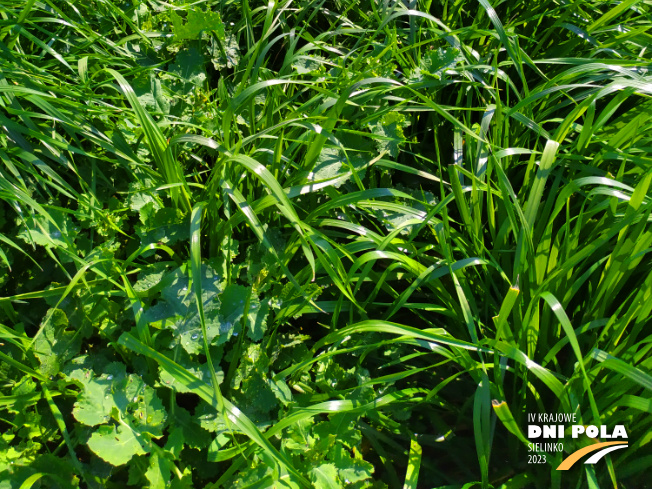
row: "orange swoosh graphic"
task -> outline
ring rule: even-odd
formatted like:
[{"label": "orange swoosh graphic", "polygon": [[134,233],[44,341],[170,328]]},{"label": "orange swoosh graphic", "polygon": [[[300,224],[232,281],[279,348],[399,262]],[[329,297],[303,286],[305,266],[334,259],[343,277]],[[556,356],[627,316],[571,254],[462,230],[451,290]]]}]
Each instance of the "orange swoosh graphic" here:
[{"label": "orange swoosh graphic", "polygon": [[557,468],[556,470],[567,470],[571,468],[580,458],[587,454],[606,447],[616,445],[625,445],[629,442],[604,442],[602,443],[592,444],[592,445],[585,447],[574,452],[565,459],[562,462]]}]

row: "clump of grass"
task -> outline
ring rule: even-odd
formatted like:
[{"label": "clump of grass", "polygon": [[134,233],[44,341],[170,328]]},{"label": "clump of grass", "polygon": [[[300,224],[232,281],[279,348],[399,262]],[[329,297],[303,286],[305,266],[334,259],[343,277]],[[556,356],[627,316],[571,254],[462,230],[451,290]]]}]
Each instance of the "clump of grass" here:
[{"label": "clump of grass", "polygon": [[[650,86],[648,44],[649,7],[642,1],[514,4],[411,2],[206,2],[0,1],[0,160],[1,363],[2,367],[0,474],[14,486],[157,487],[491,487],[639,487],[645,479],[652,381],[648,351],[652,285],[650,211]],[[555,471],[566,453],[549,454],[545,464],[527,465],[527,413],[573,412],[581,424],[624,424],[631,447],[598,464]],[[566,452],[581,447],[569,440]]]}]

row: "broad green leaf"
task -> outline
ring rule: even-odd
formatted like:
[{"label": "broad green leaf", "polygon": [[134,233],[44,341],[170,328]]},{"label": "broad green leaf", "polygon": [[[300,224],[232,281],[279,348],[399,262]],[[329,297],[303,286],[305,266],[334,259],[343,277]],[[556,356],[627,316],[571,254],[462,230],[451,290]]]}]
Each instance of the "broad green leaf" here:
[{"label": "broad green leaf", "polygon": [[232,68],[238,65],[241,57],[240,48],[235,35],[227,33],[225,39],[221,40],[212,38],[210,42],[210,54],[212,63],[215,70],[221,70],[225,68]]},{"label": "broad green leaf", "polygon": [[373,134],[377,147],[379,153],[386,152],[393,158],[397,157],[402,143],[405,142],[404,128],[410,125],[409,120],[402,113],[396,112],[390,112],[382,117],[378,122],[369,126]]},{"label": "broad green leaf", "polygon": [[64,364],[73,358],[80,350],[83,337],[81,330],[74,331],[70,329],[67,316],[61,309],[51,309],[46,312],[43,324],[41,326],[43,330],[34,343],[34,351],[41,364],[39,370],[45,375],[49,376],[56,375]]},{"label": "broad green leaf", "polygon": [[[170,360],[154,350],[144,345],[131,335],[124,333],[119,340],[122,345],[133,351],[140,352],[157,361],[163,368],[167,370],[178,379],[186,384],[193,392],[197,394],[216,411],[218,407],[213,388],[200,380]],[[229,417],[229,422],[244,433],[304,485],[307,485],[307,481],[291,464],[286,457],[277,450],[262,434],[259,430],[245,414],[228,400],[223,398],[224,407]]]},{"label": "broad green leaf", "polygon": [[334,464],[323,464],[318,467],[311,469],[309,473],[311,481],[312,481],[316,489],[340,489],[341,487],[338,477],[337,469]]},{"label": "broad green leaf", "polygon": [[68,215],[54,209],[50,209],[49,214],[52,219],[47,219],[41,215],[30,215],[24,222],[25,225],[17,235],[17,237],[22,239],[25,243],[31,244],[33,242],[38,245],[53,248],[61,248],[74,250],[74,246],[70,237],[79,230],[73,223],[71,219]]},{"label": "broad green leaf", "polygon": [[216,31],[220,39],[224,39],[225,35],[224,26],[220,14],[212,11],[204,11],[199,6],[187,11],[186,22],[173,10],[170,14],[173,23],[175,36],[180,41],[186,39],[191,40],[200,38],[203,32],[207,33],[211,31]]},{"label": "broad green leaf", "polygon": [[141,245],[146,245],[156,243],[162,243],[170,246],[177,243],[188,239],[187,221],[187,216],[180,210],[167,207],[156,210],[154,202],[145,204],[141,209],[141,217],[144,221],[142,226],[136,226],[136,232],[141,239]]},{"label": "broad green leaf", "polygon": [[438,48],[425,53],[421,58],[419,64],[411,73],[408,78],[410,82],[418,82],[426,80],[430,77],[439,80],[444,77],[446,70],[452,69],[465,58],[459,55],[459,50],[455,48]]},{"label": "broad green leaf", "polygon": [[170,432],[166,449],[170,449],[171,452],[176,453],[180,448],[174,450],[173,446],[181,446],[185,445],[191,448],[200,449],[204,448],[210,444],[211,438],[209,432],[201,427],[198,423],[195,422],[189,412],[181,407],[175,406],[174,417],[170,419]]},{"label": "broad green leaf", "polygon": [[[132,210],[141,212],[141,223],[146,224],[154,213],[156,211],[164,207],[154,188],[156,183],[150,178],[144,178],[144,179],[130,184],[129,206]],[[145,211],[150,214],[147,216],[142,216],[143,211],[141,211],[146,205],[151,203],[151,207]]]},{"label": "broad green leaf", "polygon": [[201,52],[196,47],[190,47],[178,53],[175,59],[175,63],[169,66],[168,70],[174,77],[172,86],[177,97],[183,97],[191,95],[193,91],[204,84],[207,76],[204,68],[205,60]]},{"label": "broad green leaf", "polygon": [[152,71],[148,74],[144,73],[134,80],[132,85],[135,93],[144,109],[153,112],[158,112],[166,114],[170,113],[170,104],[171,102],[169,94],[166,94],[160,79]]},{"label": "broad green leaf", "polygon": [[157,291],[163,284],[161,284],[162,278],[166,275],[169,270],[169,263],[155,263],[139,273],[137,282],[133,286],[135,292],[140,293],[152,293]]},{"label": "broad green leaf", "polygon": [[[345,173],[342,169],[342,165],[346,160],[340,149],[325,146],[319,156],[311,172],[306,179],[309,182],[319,182],[325,180],[336,178],[340,173]],[[339,187],[345,182],[338,180],[333,186],[337,188]]]},{"label": "broad green leaf", "polygon": [[149,466],[145,475],[149,483],[149,487],[152,489],[168,489],[170,482],[170,477],[173,463],[157,451],[150,455],[149,460]]},{"label": "broad green leaf", "polygon": [[[120,437],[121,442],[129,444],[131,439],[138,439],[138,446],[146,447],[150,437],[162,437],[167,415],[166,411],[153,388],[145,384],[141,377],[134,374],[127,375],[124,364],[115,362],[108,365],[102,375],[96,377],[91,370],[74,370],[69,377],[82,385],[82,391],[73,409],[73,414],[78,421],[89,426],[101,425],[96,440],[101,439],[104,444],[109,444],[112,438],[106,434],[112,420],[119,421],[121,432],[129,432],[129,436],[123,433]],[[96,448],[90,447],[97,453]]]},{"label": "broad green leaf", "polygon": [[315,73],[320,73],[323,69],[326,59],[320,56],[312,55],[310,56],[298,56],[294,58],[291,64],[292,68],[296,71],[298,75],[303,75]]},{"label": "broad green leaf", "polygon": [[[202,350],[203,333],[200,317],[194,304],[194,299],[189,288],[190,281],[183,268],[177,268],[161,276],[157,284],[149,289],[162,289],[161,298],[155,305],[145,310],[144,317],[147,322],[164,321],[165,326],[173,331],[173,337],[172,344],[181,345],[189,354],[199,354]],[[202,287],[203,310],[209,344],[219,337],[220,344],[227,341],[233,331],[233,325],[220,320],[221,301],[219,295],[222,291],[221,278],[213,268],[204,264],[201,269],[202,273],[201,281]],[[142,288],[147,286],[159,277],[160,272],[156,272],[154,267],[153,275],[147,283],[143,283]]]},{"label": "broad green leaf", "polygon": [[91,450],[101,458],[112,465],[118,466],[126,464],[135,455],[140,455],[146,453],[136,433],[128,426],[123,426],[103,425],[97,431],[93,433],[88,441],[88,445]]},{"label": "broad green leaf", "polygon": [[246,287],[234,284],[226,287],[220,297],[221,304],[220,315],[220,320],[225,325],[224,329],[226,333],[220,339],[220,343],[227,341],[232,334],[237,335],[241,329],[240,323],[245,313],[245,307],[248,306],[248,311],[245,326],[248,337],[254,341],[260,341],[267,327],[267,316],[269,312],[269,306],[267,302],[261,303],[251,290]]},{"label": "broad green leaf", "polygon": [[111,414],[112,409],[115,405],[113,394],[124,383],[126,376],[124,364],[116,362],[108,365],[102,374],[98,376],[91,370],[75,370],[68,377],[82,384],[82,391],[73,408],[73,414],[78,421],[89,426],[94,426],[108,422]]}]

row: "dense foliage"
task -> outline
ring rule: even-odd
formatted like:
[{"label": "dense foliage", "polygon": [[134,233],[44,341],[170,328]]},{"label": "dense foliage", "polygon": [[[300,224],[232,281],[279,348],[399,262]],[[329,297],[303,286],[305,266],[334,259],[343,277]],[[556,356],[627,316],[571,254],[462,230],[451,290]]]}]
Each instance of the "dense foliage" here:
[{"label": "dense foliage", "polygon": [[[639,488],[649,484],[652,399],[652,225],[652,101],[650,1],[370,1],[0,0],[0,488],[57,487],[119,488],[370,487]],[[543,464],[527,464],[526,415],[541,412],[575,413],[581,424],[619,423],[628,427],[629,447],[595,465],[579,464],[566,473],[554,470],[565,455],[592,440],[577,440]]]}]

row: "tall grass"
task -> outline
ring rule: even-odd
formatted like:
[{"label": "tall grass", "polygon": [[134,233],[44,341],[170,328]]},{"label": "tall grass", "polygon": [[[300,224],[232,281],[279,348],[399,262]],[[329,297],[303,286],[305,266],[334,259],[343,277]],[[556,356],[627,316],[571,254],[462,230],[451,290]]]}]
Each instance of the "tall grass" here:
[{"label": "tall grass", "polygon": [[[250,487],[256,479],[261,487],[473,487],[644,487],[650,459],[650,335],[652,300],[651,158],[652,125],[648,2],[409,2],[296,2],[20,1],[0,1],[0,149],[2,297],[2,414],[1,477],[16,487],[56,484],[113,487],[156,483],[145,472],[156,455],[176,487]],[[71,375],[73,368],[100,368],[78,353],[123,363],[160,394],[169,415],[163,438],[148,441],[152,455],[135,457],[128,467],[110,467],[86,447],[89,433],[71,414],[81,386]],[[596,466],[578,464],[568,473],[555,470],[567,452],[549,456],[546,464],[527,465],[526,415],[537,412],[574,412],[581,424],[626,424],[630,447]],[[190,357],[177,345],[165,322],[151,317],[171,281],[142,287],[147,272],[177,265],[192,292],[203,341]],[[242,334],[212,342],[204,272],[210,265],[225,286],[243,292]],[[318,458],[318,429],[309,422],[346,422],[361,439],[342,443],[361,473],[369,462],[374,478],[347,479],[334,458]],[[224,424],[204,446],[169,442],[185,408],[196,416],[212,407]],[[56,369],[46,362],[39,348],[58,311],[66,312],[77,353],[59,350]],[[263,416],[241,384],[241,370],[273,387],[279,407]],[[244,334],[252,304],[270,300],[266,331],[258,340]],[[60,478],[52,460],[75,475],[69,481]],[[255,348],[265,361],[246,370]],[[333,431],[329,447],[345,434]]]}]

